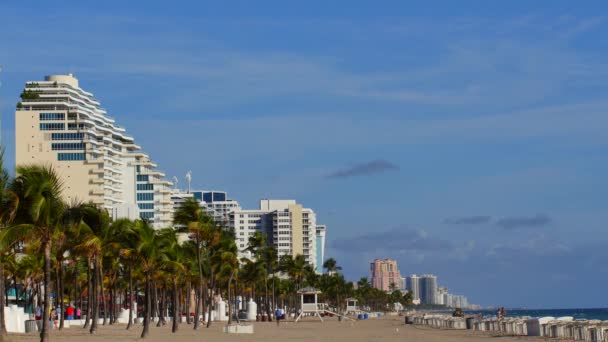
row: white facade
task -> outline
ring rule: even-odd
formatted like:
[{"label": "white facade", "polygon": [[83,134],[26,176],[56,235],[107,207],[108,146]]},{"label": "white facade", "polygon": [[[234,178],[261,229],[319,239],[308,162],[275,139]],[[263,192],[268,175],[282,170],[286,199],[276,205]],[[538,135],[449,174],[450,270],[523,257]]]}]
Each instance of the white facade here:
[{"label": "white facade", "polygon": [[406,289],[410,292],[412,293],[412,297],[414,301],[416,301],[420,302],[420,277],[414,274],[415,275],[411,275],[406,278]]},{"label": "white facade", "polygon": [[[126,217],[131,219],[142,217],[149,219],[155,227],[162,227],[170,224],[172,217],[172,207],[168,196],[170,183],[162,179],[165,175],[155,170],[155,166],[122,127],[116,125],[115,120],[109,116],[92,94],[80,88],[78,81],[72,74],[46,76],[43,81],[27,82],[15,114],[16,138],[16,165],[39,163],[52,165],[64,182],[64,199],[69,202],[90,202],[108,210],[114,218]],[[148,201],[140,200],[138,185],[138,175],[148,175],[147,186],[139,186],[143,191],[153,195],[143,195]],[[146,204],[142,210],[141,202]]]},{"label": "white facade", "polygon": [[319,275],[323,273],[323,264],[325,260],[325,251],[326,229],[326,225],[317,225],[316,228],[315,242],[316,262],[316,271]]},{"label": "white facade", "polygon": [[229,227],[234,232],[240,257],[252,258],[250,254],[244,250],[248,248],[248,239],[257,231],[263,233],[267,238],[268,243],[276,247],[279,258],[284,255],[303,255],[306,261],[317,269],[317,250],[316,246],[317,232],[316,215],[312,209],[304,208],[294,200],[274,200],[262,199],[260,203],[260,210],[245,210],[239,209],[234,211],[230,214]]},{"label": "white facade", "polygon": [[228,200],[226,201],[206,202],[202,202],[201,204],[207,214],[214,218],[215,223],[223,227],[228,228],[230,223],[230,213],[236,210],[240,209],[239,202],[232,200]]}]

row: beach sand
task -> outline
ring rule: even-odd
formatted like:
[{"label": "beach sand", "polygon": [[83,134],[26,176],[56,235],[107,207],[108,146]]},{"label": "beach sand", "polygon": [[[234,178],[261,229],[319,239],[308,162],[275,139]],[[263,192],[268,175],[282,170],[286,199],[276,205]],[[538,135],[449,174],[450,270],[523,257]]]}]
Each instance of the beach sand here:
[{"label": "beach sand", "polygon": [[[262,322],[255,323],[255,333],[250,335],[244,334],[239,335],[222,333],[222,328],[226,322],[214,322],[209,329],[203,327],[196,331],[192,330],[192,325],[181,324],[179,331],[173,335],[169,324],[163,327],[150,326],[150,336],[144,340],[153,342],[186,341],[249,341],[253,340],[269,342],[276,341],[322,341],[332,342],[389,341],[459,342],[472,341],[511,341],[529,339],[524,337],[503,337],[497,338],[484,333],[462,330],[441,330],[424,327],[403,324],[403,317],[388,317],[355,322],[347,321],[340,322],[335,318],[330,318],[323,322],[309,318],[298,323],[288,322],[282,322],[278,328],[275,322],[270,323]],[[97,334],[92,336],[85,330],[80,327],[71,327],[60,331],[54,330],[51,334],[51,341],[110,341],[114,342],[139,340],[142,328],[141,323],[129,331],[125,330],[126,325],[118,324],[110,326],[99,326]],[[11,334],[13,341],[39,341],[38,333],[34,334]]]}]

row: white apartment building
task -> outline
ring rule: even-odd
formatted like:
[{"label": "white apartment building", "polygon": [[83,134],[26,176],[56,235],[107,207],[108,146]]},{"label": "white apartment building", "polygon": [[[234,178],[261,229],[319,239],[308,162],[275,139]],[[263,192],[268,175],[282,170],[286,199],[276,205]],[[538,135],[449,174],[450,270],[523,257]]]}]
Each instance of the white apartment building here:
[{"label": "white apartment building", "polygon": [[316,273],[321,274],[323,273],[323,264],[325,260],[325,255],[324,253],[325,249],[326,229],[326,225],[317,225],[316,228],[315,241],[316,247],[315,245],[316,253]]},{"label": "white apartment building", "polygon": [[163,179],[165,174],[156,170],[156,166],[134,141],[132,137],[109,116],[92,94],[79,87],[79,82],[72,74],[46,76],[43,81],[27,81],[15,114],[16,146],[16,165],[39,163],[51,165],[55,168],[64,183],[64,197],[67,202],[90,202],[108,210],[114,219],[124,217],[132,219],[139,217],[147,219],[157,228],[171,225],[173,211],[170,196],[171,183]]},{"label": "white apartment building", "polygon": [[198,200],[202,209],[210,216],[214,219],[215,223],[222,227],[227,228],[229,227],[230,213],[240,208],[239,204],[237,201],[227,198],[226,192],[220,191],[195,190],[188,192],[174,189],[172,193],[172,198],[174,209],[178,209],[187,198],[194,198]]},{"label": "white apartment building", "polygon": [[316,240],[317,232],[316,215],[312,209],[304,208],[294,200],[276,200],[262,199],[260,203],[260,210],[236,210],[231,213],[229,227],[234,232],[240,257],[252,258],[249,252],[244,251],[248,246],[248,238],[258,231],[266,235],[268,243],[277,248],[279,258],[284,255],[303,255],[307,262],[317,269],[317,255]]}]

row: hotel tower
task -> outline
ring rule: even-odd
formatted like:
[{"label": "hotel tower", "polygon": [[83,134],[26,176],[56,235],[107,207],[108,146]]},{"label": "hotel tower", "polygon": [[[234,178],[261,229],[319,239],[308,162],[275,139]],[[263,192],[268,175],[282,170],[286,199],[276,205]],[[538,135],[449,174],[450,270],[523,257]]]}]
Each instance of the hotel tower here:
[{"label": "hotel tower", "polygon": [[164,174],[158,170],[147,154],[143,153],[132,137],[109,116],[92,94],[80,88],[78,81],[72,74],[46,76],[44,81],[30,81],[26,83],[15,113],[16,145],[16,165],[39,164],[52,165],[62,179],[64,199],[69,203],[93,203],[108,210],[114,219],[124,217],[132,219],[139,218],[147,219],[157,228],[170,226],[172,222],[171,182],[164,180]]}]

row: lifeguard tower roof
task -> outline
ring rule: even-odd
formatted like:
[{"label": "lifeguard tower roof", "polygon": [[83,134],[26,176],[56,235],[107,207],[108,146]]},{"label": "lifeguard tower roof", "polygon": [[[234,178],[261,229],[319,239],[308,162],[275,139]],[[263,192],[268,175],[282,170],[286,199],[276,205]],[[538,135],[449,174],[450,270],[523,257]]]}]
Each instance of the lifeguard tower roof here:
[{"label": "lifeguard tower roof", "polygon": [[309,287],[305,287],[297,291],[299,292],[296,293],[301,294],[318,294],[322,293],[321,291],[313,287],[307,286]]}]

